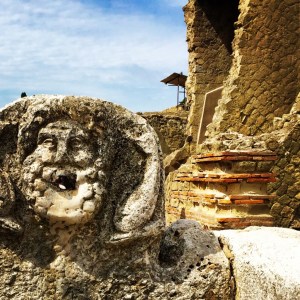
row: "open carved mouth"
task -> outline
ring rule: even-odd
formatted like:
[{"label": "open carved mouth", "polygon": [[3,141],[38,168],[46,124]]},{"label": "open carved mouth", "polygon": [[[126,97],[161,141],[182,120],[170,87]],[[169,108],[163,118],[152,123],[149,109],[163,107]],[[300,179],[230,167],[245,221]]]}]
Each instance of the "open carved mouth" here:
[{"label": "open carved mouth", "polygon": [[61,190],[75,190],[76,188],[76,178],[77,178],[76,174],[69,174],[67,175],[58,175],[56,179],[52,184],[57,187]]}]

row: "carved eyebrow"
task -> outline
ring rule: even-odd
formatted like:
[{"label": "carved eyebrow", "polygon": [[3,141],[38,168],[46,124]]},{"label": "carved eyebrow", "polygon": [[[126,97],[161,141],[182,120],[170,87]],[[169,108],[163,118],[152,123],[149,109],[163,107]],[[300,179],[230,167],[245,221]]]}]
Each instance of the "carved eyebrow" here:
[{"label": "carved eyebrow", "polygon": [[52,134],[47,132],[40,132],[38,136],[38,143],[39,143],[47,138],[49,138],[56,139],[55,135]]},{"label": "carved eyebrow", "polygon": [[70,137],[72,139],[88,140],[89,139],[89,135],[87,133],[83,132],[80,133],[76,132],[78,133],[74,132],[71,132]]}]

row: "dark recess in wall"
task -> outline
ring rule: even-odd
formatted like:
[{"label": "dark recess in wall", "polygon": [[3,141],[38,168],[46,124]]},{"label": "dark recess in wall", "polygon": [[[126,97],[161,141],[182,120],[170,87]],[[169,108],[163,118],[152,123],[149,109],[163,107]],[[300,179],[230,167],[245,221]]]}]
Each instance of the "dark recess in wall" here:
[{"label": "dark recess in wall", "polygon": [[234,36],[234,23],[237,21],[239,13],[238,7],[239,3],[239,0],[198,0],[199,5],[204,12],[207,18],[224,44],[229,53],[232,53],[232,46],[231,44],[233,40]]}]

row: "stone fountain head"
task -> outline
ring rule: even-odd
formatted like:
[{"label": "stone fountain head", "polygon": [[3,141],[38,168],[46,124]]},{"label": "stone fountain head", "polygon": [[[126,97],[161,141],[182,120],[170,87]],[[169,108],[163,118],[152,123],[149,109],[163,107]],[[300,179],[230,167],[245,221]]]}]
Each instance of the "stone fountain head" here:
[{"label": "stone fountain head", "polygon": [[115,104],[95,99],[80,97],[50,96],[42,95],[24,98],[11,105],[1,112],[0,121],[5,130],[5,125],[14,122],[18,128],[14,155],[6,157],[2,162],[3,167],[15,160],[12,176],[29,205],[40,218],[49,222],[50,226],[60,228],[89,223],[93,219],[102,224],[102,229],[113,243],[144,235],[158,235],[164,225],[161,155],[157,135],[144,119]]}]

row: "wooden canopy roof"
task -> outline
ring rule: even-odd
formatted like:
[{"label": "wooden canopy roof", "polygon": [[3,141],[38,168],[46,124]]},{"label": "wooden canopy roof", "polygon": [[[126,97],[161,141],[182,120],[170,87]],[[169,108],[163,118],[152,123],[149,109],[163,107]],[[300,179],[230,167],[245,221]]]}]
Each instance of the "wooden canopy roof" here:
[{"label": "wooden canopy roof", "polygon": [[166,84],[177,86],[185,87],[185,83],[187,79],[187,76],[182,74],[183,73],[173,73],[167,77],[160,81]]}]

